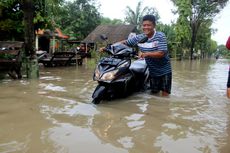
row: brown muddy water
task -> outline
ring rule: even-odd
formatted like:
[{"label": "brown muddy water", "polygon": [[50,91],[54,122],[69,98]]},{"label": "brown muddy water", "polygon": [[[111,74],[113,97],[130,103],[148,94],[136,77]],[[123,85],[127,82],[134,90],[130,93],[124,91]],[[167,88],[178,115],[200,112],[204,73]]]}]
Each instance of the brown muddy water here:
[{"label": "brown muddy water", "polygon": [[94,66],[89,67],[85,63],[83,66],[55,68],[40,68],[40,78],[37,80],[15,80],[5,79],[0,81],[0,153],[230,153],[230,101],[226,97],[226,83],[228,72],[228,61],[223,59],[216,60],[202,61],[172,61],[173,71],[173,82],[172,93],[169,98],[164,98],[152,95],[149,93],[136,93],[124,99],[119,99],[111,101],[105,101],[97,106],[91,103],[91,95],[97,83],[92,80]]}]

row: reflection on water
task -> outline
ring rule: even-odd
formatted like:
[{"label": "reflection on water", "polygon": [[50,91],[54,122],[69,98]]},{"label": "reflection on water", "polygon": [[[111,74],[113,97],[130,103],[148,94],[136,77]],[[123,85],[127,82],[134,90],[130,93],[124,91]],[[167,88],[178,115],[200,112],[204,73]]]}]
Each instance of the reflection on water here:
[{"label": "reflection on water", "polygon": [[0,153],[19,153],[23,152],[28,153],[93,153],[97,152],[104,153],[144,153],[148,152],[179,153],[186,151],[186,153],[230,153],[230,110],[229,101],[226,97],[225,93],[228,70],[228,61],[224,60],[210,61],[173,61],[173,84],[172,93],[169,98],[165,98],[152,95],[149,93],[136,93],[124,99],[118,99],[111,101],[105,101],[99,105],[93,105],[91,102],[91,96],[96,84],[92,79],[93,67],[89,67],[85,65],[77,67],[45,68],[41,67],[40,72],[40,78],[37,80],[15,80],[5,79],[0,82]]}]

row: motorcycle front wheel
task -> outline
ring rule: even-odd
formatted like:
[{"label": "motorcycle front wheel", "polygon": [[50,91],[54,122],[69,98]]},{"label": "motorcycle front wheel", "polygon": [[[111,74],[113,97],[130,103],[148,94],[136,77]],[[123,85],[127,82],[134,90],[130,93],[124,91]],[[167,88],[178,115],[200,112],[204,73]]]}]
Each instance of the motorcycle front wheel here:
[{"label": "motorcycle front wheel", "polygon": [[103,100],[99,97],[95,98],[92,100],[93,105],[94,104],[98,104]]},{"label": "motorcycle front wheel", "polygon": [[95,90],[92,96],[93,100],[92,99],[92,103],[97,104],[99,104],[102,100],[105,93],[106,89],[104,86],[98,85]]}]

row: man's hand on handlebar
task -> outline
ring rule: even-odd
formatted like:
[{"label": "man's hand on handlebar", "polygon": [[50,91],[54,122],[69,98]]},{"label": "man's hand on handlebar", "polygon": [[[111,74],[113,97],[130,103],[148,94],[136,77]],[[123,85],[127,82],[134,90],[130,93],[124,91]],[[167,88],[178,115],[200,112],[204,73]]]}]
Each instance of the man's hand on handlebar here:
[{"label": "man's hand on handlebar", "polygon": [[99,49],[99,53],[100,51],[101,53],[106,51],[106,47],[102,47]]},{"label": "man's hand on handlebar", "polygon": [[145,53],[140,51],[138,55],[139,58],[142,59],[146,57],[148,55]]}]

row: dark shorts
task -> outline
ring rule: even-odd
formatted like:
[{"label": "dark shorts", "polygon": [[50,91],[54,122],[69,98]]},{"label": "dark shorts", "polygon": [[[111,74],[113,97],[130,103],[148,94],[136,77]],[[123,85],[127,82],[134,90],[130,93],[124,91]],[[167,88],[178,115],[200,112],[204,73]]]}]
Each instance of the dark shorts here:
[{"label": "dark shorts", "polygon": [[167,92],[169,95],[171,92],[172,77],[172,73],[169,73],[162,76],[156,77],[151,77],[150,84],[152,92],[153,93],[157,93],[161,91]]}]

